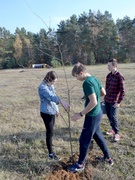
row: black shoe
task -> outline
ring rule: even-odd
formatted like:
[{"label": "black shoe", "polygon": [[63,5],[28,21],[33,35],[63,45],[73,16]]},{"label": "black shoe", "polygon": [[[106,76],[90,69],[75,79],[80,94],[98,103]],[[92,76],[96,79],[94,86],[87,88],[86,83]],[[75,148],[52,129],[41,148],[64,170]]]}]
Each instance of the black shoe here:
[{"label": "black shoe", "polygon": [[53,160],[59,160],[60,158],[53,153],[51,154],[49,154],[49,158]]},{"label": "black shoe", "polygon": [[67,167],[67,169],[69,172],[73,172],[73,173],[81,171],[83,171],[85,167],[84,165],[80,165],[77,163],[72,165],[71,165]]},{"label": "black shoe", "polygon": [[111,167],[114,163],[112,159],[113,158],[106,159],[108,158],[101,157],[100,156],[96,157],[96,159],[97,161],[106,163],[110,165]]}]

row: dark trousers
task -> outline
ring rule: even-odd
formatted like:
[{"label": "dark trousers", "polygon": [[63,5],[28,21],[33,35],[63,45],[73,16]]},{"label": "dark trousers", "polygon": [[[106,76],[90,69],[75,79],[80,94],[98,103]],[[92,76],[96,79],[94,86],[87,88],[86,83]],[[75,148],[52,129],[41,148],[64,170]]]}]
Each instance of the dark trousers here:
[{"label": "dark trousers", "polygon": [[112,104],[105,102],[106,113],[110,123],[110,125],[114,131],[116,135],[117,134],[119,133],[118,123],[117,114],[118,108],[114,108],[114,106],[113,108],[114,104]]},{"label": "dark trousers", "polygon": [[52,140],[54,128],[55,120],[55,115],[51,115],[40,112],[42,118],[44,122],[46,129],[46,143],[48,150],[49,154],[53,153],[52,144]]},{"label": "dark trousers", "polygon": [[80,138],[79,143],[80,141],[80,153],[78,162],[79,164],[83,164],[85,160],[90,144],[91,144],[91,140],[94,139],[102,151],[104,155],[104,158],[110,158],[110,156],[108,148],[106,142],[100,129],[100,122],[102,117],[102,113],[100,110],[100,113],[96,116],[85,116],[85,118],[82,132]]}]

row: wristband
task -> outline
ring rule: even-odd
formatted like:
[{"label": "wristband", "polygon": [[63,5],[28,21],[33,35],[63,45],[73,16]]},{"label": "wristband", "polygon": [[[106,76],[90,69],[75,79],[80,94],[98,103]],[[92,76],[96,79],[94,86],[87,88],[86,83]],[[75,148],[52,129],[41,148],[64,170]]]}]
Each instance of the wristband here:
[{"label": "wristband", "polygon": [[83,116],[82,112],[79,113],[80,115],[81,116],[83,117]]}]

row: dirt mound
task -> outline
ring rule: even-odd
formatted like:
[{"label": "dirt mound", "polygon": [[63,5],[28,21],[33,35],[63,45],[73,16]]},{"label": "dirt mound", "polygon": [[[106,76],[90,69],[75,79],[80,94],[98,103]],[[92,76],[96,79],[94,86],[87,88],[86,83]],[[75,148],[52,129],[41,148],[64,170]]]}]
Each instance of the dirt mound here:
[{"label": "dirt mound", "polygon": [[86,180],[92,180],[92,174],[91,170],[86,169],[84,172],[80,173],[71,173],[64,170],[60,170],[56,171],[48,177],[48,180],[59,180],[57,179],[62,180],[83,180],[81,179]]},{"label": "dirt mound", "polygon": [[52,173],[51,173],[47,176],[47,180],[83,180],[81,179],[86,180],[92,180],[92,175],[94,170],[93,166],[96,166],[95,156],[91,157],[91,162],[90,159],[87,159],[85,166],[85,170],[82,172],[72,173],[67,171],[67,167],[73,163],[71,162],[76,162],[78,158],[78,154],[75,154],[74,156],[67,161],[65,160],[59,162],[53,165],[52,169]]}]

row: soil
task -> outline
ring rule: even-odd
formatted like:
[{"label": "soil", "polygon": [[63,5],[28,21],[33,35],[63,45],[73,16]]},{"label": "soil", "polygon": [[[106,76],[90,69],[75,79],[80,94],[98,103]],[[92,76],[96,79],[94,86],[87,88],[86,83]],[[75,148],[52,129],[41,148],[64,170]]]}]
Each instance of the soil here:
[{"label": "soil", "polygon": [[76,162],[78,159],[78,154],[74,154],[73,156],[69,158],[69,160],[64,159],[53,165],[52,169],[52,173],[51,173],[47,176],[47,180],[92,180],[93,178],[94,166],[95,168],[98,163],[95,159],[96,155],[97,156],[96,152],[92,150],[93,146],[90,150],[91,150],[88,155],[89,158],[86,159],[85,167],[84,171],[80,172],[72,173],[67,171],[67,167],[72,164]]}]

